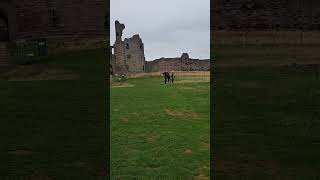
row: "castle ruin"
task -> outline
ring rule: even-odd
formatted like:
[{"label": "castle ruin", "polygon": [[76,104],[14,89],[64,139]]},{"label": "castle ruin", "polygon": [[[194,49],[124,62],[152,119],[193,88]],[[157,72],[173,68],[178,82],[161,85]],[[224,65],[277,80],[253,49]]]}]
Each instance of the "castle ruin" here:
[{"label": "castle ruin", "polygon": [[62,1],[64,0],[0,0],[0,66],[11,65],[16,57],[24,57],[29,54],[36,56],[41,55],[54,54],[59,52],[80,49],[93,49],[106,47],[106,24],[107,2],[103,0],[84,1],[74,0]]},{"label": "castle ruin", "polygon": [[206,71],[210,70],[210,59],[202,60],[189,58],[188,53],[183,53],[181,57],[173,58],[162,58],[151,61],[146,61],[144,54],[144,45],[141,39],[138,34],[137,34],[130,38],[125,38],[123,41],[122,38],[123,30],[125,29],[125,25],[120,23],[119,21],[115,21],[116,39],[114,46],[111,46],[113,54],[111,50],[111,58],[110,67],[111,73],[116,74],[140,73],[145,72],[170,71]]},{"label": "castle ruin", "polygon": [[111,59],[111,64],[112,72],[121,73],[121,74],[132,73],[140,73],[145,71],[145,62],[144,49],[144,45],[141,38],[140,38],[138,34],[135,35],[130,38],[125,38],[123,41],[122,38],[123,30],[125,29],[125,25],[120,23],[119,21],[115,21],[116,39],[116,40],[113,47],[114,51],[114,55],[113,53]]},{"label": "castle ruin", "polygon": [[146,72],[170,71],[210,71],[210,60],[208,59],[201,60],[199,59],[195,59],[189,58],[189,57],[188,53],[184,53],[180,56],[182,57],[168,58],[162,58],[151,61],[146,61]]}]

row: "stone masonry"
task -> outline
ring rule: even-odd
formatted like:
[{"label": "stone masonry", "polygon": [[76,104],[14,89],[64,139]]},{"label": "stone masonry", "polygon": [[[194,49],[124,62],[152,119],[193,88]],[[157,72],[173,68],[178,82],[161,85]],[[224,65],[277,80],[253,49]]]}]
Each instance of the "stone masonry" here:
[{"label": "stone masonry", "polygon": [[211,25],[213,30],[225,30],[229,31],[240,30],[255,30],[253,31],[262,30],[266,30],[270,29],[275,30],[295,30],[299,29],[308,30],[320,30],[320,0],[214,0],[211,12],[213,16]]},{"label": "stone masonry", "polygon": [[209,71],[210,69],[210,61],[209,59],[203,60],[195,59],[191,59],[187,53],[183,53],[181,57],[173,58],[163,58],[157,59],[153,61],[146,61],[146,72],[171,71]]},{"label": "stone masonry", "polygon": [[[107,11],[107,4],[105,0],[92,0],[88,1],[70,0],[65,1],[63,0],[0,0],[0,43],[7,48],[1,48],[10,50],[9,45],[16,44],[15,48],[10,48],[13,50],[24,47],[29,47],[35,45],[39,40],[46,42],[48,49],[48,54],[63,51],[67,51],[77,49],[101,48],[105,46],[106,42],[106,28],[105,19]],[[16,53],[9,52],[10,56]],[[23,50],[19,50],[19,52],[23,52]]]},{"label": "stone masonry", "polygon": [[122,35],[124,28],[125,30],[125,25],[120,23],[121,22],[117,21],[115,22],[116,36],[116,40],[113,47],[114,49],[114,53],[112,56],[111,65],[114,71],[112,72],[125,74],[126,73],[137,73],[144,72],[145,70],[145,62],[144,49],[144,45],[141,38],[137,34],[130,38],[126,38],[122,41]]}]

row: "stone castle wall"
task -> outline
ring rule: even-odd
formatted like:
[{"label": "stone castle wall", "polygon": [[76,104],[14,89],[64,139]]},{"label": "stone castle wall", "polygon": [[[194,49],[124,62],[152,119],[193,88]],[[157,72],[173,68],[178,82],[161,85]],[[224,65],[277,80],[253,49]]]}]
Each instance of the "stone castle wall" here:
[{"label": "stone castle wall", "polygon": [[28,39],[41,38],[56,39],[71,38],[69,39],[78,38],[106,37],[105,16],[106,16],[107,6],[106,1],[102,0],[94,0],[86,1],[70,0],[66,1],[60,0],[20,0],[15,2],[17,28],[16,39]]},{"label": "stone castle wall", "polygon": [[116,40],[113,47],[114,49],[114,53],[112,56],[111,65],[115,73],[136,73],[143,72],[145,71],[145,67],[144,46],[142,40],[139,36],[140,35],[134,35],[133,37],[122,40],[122,33],[125,28],[124,24],[122,24],[118,21],[115,22],[116,34]]},{"label": "stone castle wall", "polygon": [[19,0],[11,4],[15,7],[16,15],[16,20],[12,19],[12,21],[16,21],[16,33],[14,39],[10,39],[13,40],[29,39],[36,38],[43,38],[48,36],[48,13],[46,1],[42,0]]},{"label": "stone castle wall", "polygon": [[140,35],[135,35],[131,38],[127,39],[124,40],[125,52],[125,61],[129,68],[128,71],[131,72],[143,72],[145,69],[145,63],[144,50],[144,46],[140,37],[138,36]]},{"label": "stone castle wall", "polygon": [[212,30],[265,30],[269,29],[280,30],[295,30],[299,29],[312,30],[320,30],[320,0],[309,0],[305,1],[301,0],[267,0],[269,1],[261,0],[216,0],[212,1],[213,5],[211,11],[213,16],[212,21]]},{"label": "stone castle wall", "polygon": [[70,0],[66,1],[62,0],[2,0],[0,3],[0,15],[5,18],[8,23],[9,39],[0,43],[5,44],[7,50],[8,58],[15,59],[15,56],[25,56],[28,54],[41,54],[37,45],[38,41],[45,42],[47,48],[46,52],[51,54],[68,51],[87,49],[105,48],[107,36],[106,24],[107,2],[104,0],[92,0],[88,1]]},{"label": "stone castle wall", "polygon": [[169,71],[209,71],[210,69],[210,60],[189,59],[176,58],[162,58],[152,61],[146,61],[146,72],[157,72],[162,71],[160,72]]}]

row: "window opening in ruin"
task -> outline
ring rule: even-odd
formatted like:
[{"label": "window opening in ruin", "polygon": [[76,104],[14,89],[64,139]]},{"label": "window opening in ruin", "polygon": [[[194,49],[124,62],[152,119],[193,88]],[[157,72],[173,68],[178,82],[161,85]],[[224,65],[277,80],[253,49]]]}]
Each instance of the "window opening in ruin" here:
[{"label": "window opening in ruin", "polygon": [[53,27],[57,27],[59,23],[59,19],[57,11],[55,8],[51,8],[50,11],[50,15],[49,13],[50,18],[49,16],[51,24]]},{"label": "window opening in ruin", "polygon": [[143,64],[143,66],[142,70],[143,68],[143,72],[145,68]]},{"label": "window opening in ruin", "polygon": [[143,44],[140,44],[140,49],[143,49]]},{"label": "window opening in ruin", "polygon": [[131,57],[131,55],[127,55],[127,58],[130,59]]},{"label": "window opening in ruin", "polygon": [[129,48],[129,44],[127,42],[126,47],[128,50]]},{"label": "window opening in ruin", "polygon": [[9,33],[8,26],[8,22],[6,18],[0,15],[0,41],[8,41],[9,39]]}]

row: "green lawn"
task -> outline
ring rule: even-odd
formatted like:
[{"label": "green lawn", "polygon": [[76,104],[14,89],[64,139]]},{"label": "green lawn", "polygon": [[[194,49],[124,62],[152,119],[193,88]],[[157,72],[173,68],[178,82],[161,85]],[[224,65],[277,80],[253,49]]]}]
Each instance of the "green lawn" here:
[{"label": "green lawn", "polygon": [[64,73],[75,75],[76,79],[62,80],[41,80],[33,81],[29,80],[19,81],[7,81],[8,77],[6,72],[15,70],[2,69],[1,73],[0,90],[0,118],[1,122],[0,129],[0,179],[7,177],[21,179],[21,177],[39,179],[61,179],[69,177],[75,177],[73,179],[87,179],[94,176],[105,176],[107,160],[106,154],[107,150],[106,142],[107,136],[107,90],[105,64],[106,66],[106,58],[104,49],[69,53],[42,59],[35,66],[41,67],[32,74],[47,71],[46,69],[63,70]]},{"label": "green lawn", "polygon": [[189,179],[193,178],[202,179],[208,179],[210,172],[209,160],[210,142],[210,93],[208,77],[177,77],[176,83],[164,85],[163,77],[146,77],[142,78],[134,78],[130,79],[124,84],[113,84],[111,88],[111,151],[111,179]]},{"label": "green lawn", "polygon": [[263,180],[276,179],[282,180],[287,179],[318,179],[320,175],[320,120],[320,82],[313,67],[305,65],[292,66],[281,66],[281,64],[289,64],[293,62],[300,64],[315,62],[319,54],[316,47],[279,47],[271,49],[267,47],[250,47],[246,49],[238,47],[216,47],[215,90],[213,96],[213,121],[214,125],[213,132],[213,146],[214,178],[227,180],[232,179],[236,180],[243,179],[259,179]]}]

